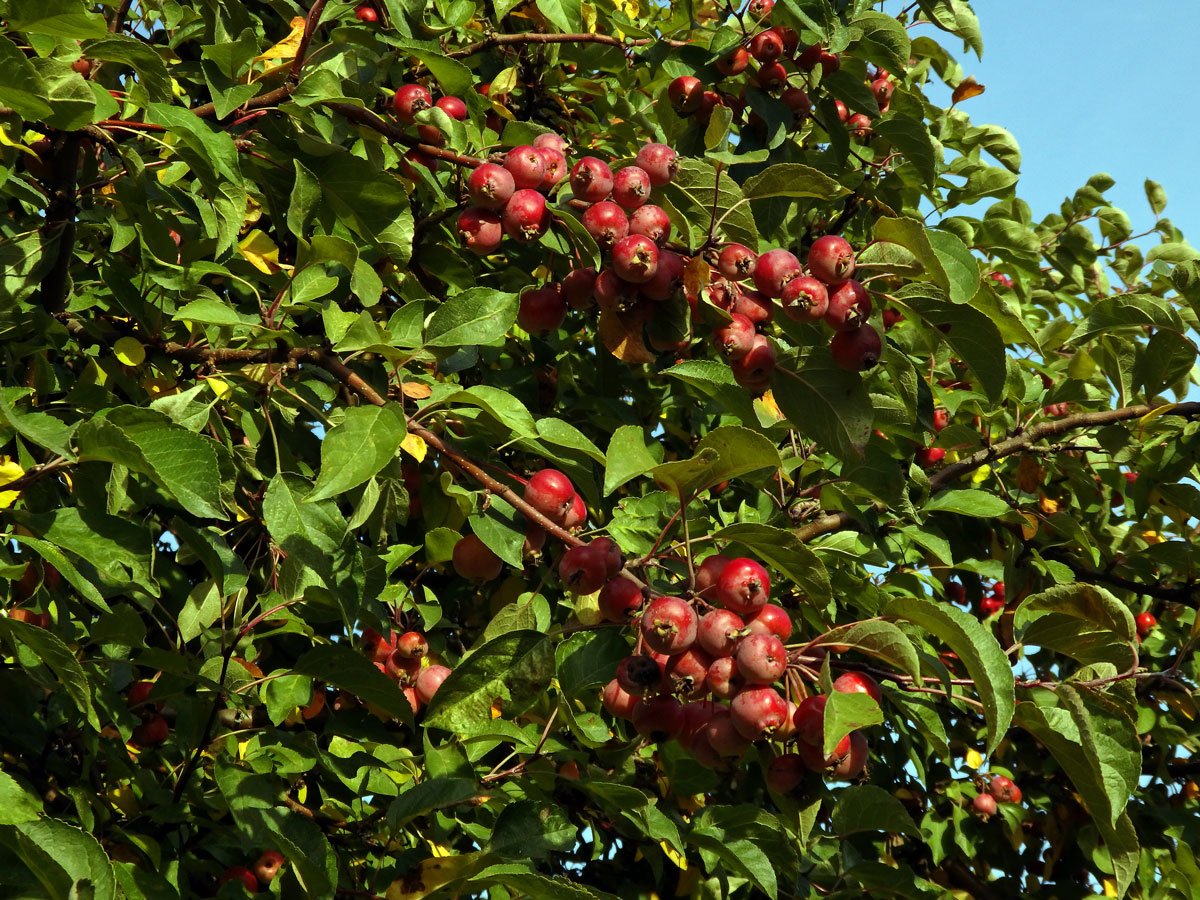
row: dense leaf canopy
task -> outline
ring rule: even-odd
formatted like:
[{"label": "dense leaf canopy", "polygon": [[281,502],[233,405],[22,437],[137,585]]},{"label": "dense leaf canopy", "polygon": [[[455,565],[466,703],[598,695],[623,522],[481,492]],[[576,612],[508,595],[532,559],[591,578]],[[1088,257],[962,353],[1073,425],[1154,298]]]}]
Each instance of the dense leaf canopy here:
[{"label": "dense leaf canopy", "polygon": [[[1098,173],[1040,222],[1019,195],[1020,148],[1004,127],[972,122],[970,62],[985,46],[969,0],[916,0],[895,18],[865,0],[753,0],[746,6],[625,0],[369,0],[365,3],[0,0],[0,574],[9,580],[0,627],[0,898],[161,900],[268,892],[286,898],[937,897],[1200,898],[1196,610],[1200,602],[1199,404],[1185,401],[1195,375],[1200,256],[1169,221],[1157,183],[1134,218],[1107,202],[1111,177]],[[818,258],[836,234],[854,250],[854,275]],[[797,294],[807,264],[811,291],[833,294],[825,320]],[[601,186],[566,172],[587,156]]]}]

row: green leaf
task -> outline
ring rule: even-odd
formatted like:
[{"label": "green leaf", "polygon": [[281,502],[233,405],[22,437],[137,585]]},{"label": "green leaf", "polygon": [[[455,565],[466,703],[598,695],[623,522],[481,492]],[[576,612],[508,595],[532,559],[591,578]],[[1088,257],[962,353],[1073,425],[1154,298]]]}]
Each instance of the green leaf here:
[{"label": "green leaf", "polygon": [[[1124,810],[1127,782],[1105,761],[1112,743],[1105,741],[1103,751],[1093,731],[1094,724],[1078,699],[1078,695],[1068,687],[1060,686],[1060,692],[1065,689],[1068,708],[1043,707],[1028,701],[1017,704],[1014,722],[1027,731],[1045,746],[1076,788],[1104,841],[1113,865],[1119,896],[1123,895],[1132,882],[1137,869],[1140,852],[1136,833],[1128,815]],[[1130,749],[1138,747],[1136,729],[1124,736]]]},{"label": "green leaf", "polygon": [[25,388],[7,387],[0,390],[0,425],[6,425],[32,443],[50,450],[68,460],[72,460],[76,457],[70,446],[71,437],[75,431],[74,427],[47,413],[23,410],[16,406],[18,400],[31,392]]},{"label": "green leaf", "polygon": [[1131,293],[1107,297],[1096,303],[1085,320],[1079,324],[1069,339],[1071,343],[1082,343],[1102,333],[1130,329],[1142,330],[1143,325],[1182,333],[1185,329],[1177,311],[1173,309],[1168,301],[1149,294]]},{"label": "green leaf", "polygon": [[554,673],[554,647],[546,636],[534,631],[513,631],[490,641],[474,651],[455,668],[439,689],[426,713],[424,725],[466,735],[484,729],[491,723],[493,703],[497,703],[502,713],[510,717],[520,714],[543,695]]},{"label": "green leaf", "polygon": [[201,298],[188,303],[174,313],[173,318],[177,321],[188,321],[194,323],[233,326],[252,326],[261,324],[261,316],[240,312],[228,304],[215,298]]},{"label": "green leaf", "polygon": [[581,884],[564,876],[547,876],[531,871],[524,864],[500,864],[487,868],[471,879],[471,883],[479,885],[500,884],[534,900],[617,900],[616,896]]},{"label": "green leaf", "polygon": [[94,836],[73,825],[46,816],[38,821],[20,823],[12,827],[14,840],[6,841],[31,872],[41,878],[44,874],[54,887],[52,893],[34,895],[75,900],[116,900],[117,894],[115,873],[108,855]]},{"label": "green leaf", "polygon": [[883,715],[877,702],[870,696],[864,693],[848,693],[833,691],[828,697],[824,713],[824,738],[823,751],[827,757],[832,754],[840,741],[852,731],[883,723]]},{"label": "green leaf", "polygon": [[76,707],[97,732],[100,728],[100,722],[92,703],[91,685],[81,665],[71,650],[50,630],[3,616],[0,620],[0,632],[15,646],[16,641],[30,648],[61,684]]},{"label": "green leaf", "polygon": [[1080,583],[1056,585],[1045,591],[1030,595],[1018,607],[1013,620],[1014,633],[1023,644],[1045,647],[1069,656],[1086,664],[1107,662],[1127,666],[1133,663],[1132,645],[1136,638],[1134,618],[1127,605],[1122,603],[1101,587]]},{"label": "green leaf", "polygon": [[991,753],[1003,739],[1013,715],[1015,700],[1015,686],[1010,662],[991,632],[973,616],[954,607],[913,597],[902,597],[892,600],[884,610],[885,615],[904,619],[918,625],[947,646],[958,656],[975,683],[976,691],[982,704],[988,731],[987,755]]},{"label": "green leaf", "polygon": [[981,489],[974,490],[954,490],[939,492],[923,508],[925,512],[948,512],[980,518],[996,518],[1003,517],[1011,511],[1010,507],[1002,498]]},{"label": "green leaf", "polygon": [[426,327],[425,345],[429,347],[452,347],[499,344],[515,323],[518,309],[518,295],[485,288],[474,288],[453,296],[435,310]]},{"label": "green leaf", "polygon": [[979,285],[979,267],[976,258],[961,240],[949,231],[935,229],[926,229],[926,236],[943,269],[947,274],[949,297],[952,302],[958,304],[969,303],[976,293]]},{"label": "green leaf", "polygon": [[576,842],[578,830],[557,806],[531,801],[516,801],[508,804],[496,819],[492,827],[489,841],[484,849],[503,858],[514,859],[542,859],[552,852],[566,850]]},{"label": "green leaf", "polygon": [[712,486],[729,479],[762,469],[777,469],[781,464],[779,453],[774,444],[760,434],[739,426],[722,426],[708,433],[698,442],[690,459],[663,463],[654,467],[649,473],[662,488],[669,490],[681,498],[690,499]]},{"label": "green leaf", "polygon": [[326,202],[341,222],[362,240],[380,248],[398,268],[404,267],[410,259],[414,225],[406,188],[392,175],[375,168],[362,159],[342,150],[325,156],[305,158],[304,163],[316,177]]},{"label": "green leaf", "polygon": [[115,408],[84,423],[76,433],[80,459],[106,460],[148,476],[190,513],[205,518],[224,518],[217,453],[210,438],[196,434],[170,420],[166,415],[153,410],[124,406]]},{"label": "green leaf", "polygon": [[931,282],[948,291],[950,287],[950,281],[939,256],[934,250],[928,235],[928,230],[921,221],[908,218],[897,218],[881,217],[875,221],[873,232],[875,240],[895,244],[911,253],[923,270],[923,274],[912,276],[918,280]]},{"label": "green leaf", "polygon": [[0,34],[0,104],[10,107],[25,119],[37,121],[49,116],[52,111],[46,100],[48,90],[37,70],[23,53],[6,37]]},{"label": "green leaf", "polygon": [[413,712],[410,704],[400,688],[361,653],[348,646],[337,644],[324,644],[307,651],[295,663],[293,671],[344,690],[363,701],[378,707],[406,724],[411,725]]},{"label": "green leaf", "polygon": [[492,416],[497,422],[517,436],[534,439],[538,436],[538,428],[532,416],[520,400],[510,392],[486,385],[482,385],[453,394],[446,399],[449,403],[465,403],[478,406]]},{"label": "green leaf", "polygon": [[781,163],[770,166],[747,180],[742,187],[743,194],[749,201],[773,197],[813,197],[832,201],[851,192],[835,180],[817,169],[798,163]]},{"label": "green leaf", "polygon": [[66,507],[47,513],[31,514],[24,511],[9,511],[14,520],[45,541],[81,557],[118,585],[157,597],[158,588],[150,569],[151,538],[147,531],[123,518],[75,507]]},{"label": "green leaf", "polygon": [[883,13],[868,10],[858,15],[851,23],[851,29],[862,32],[857,44],[855,55],[893,71],[903,71],[908,67],[911,53],[910,41],[906,30],[895,17]]},{"label": "green leaf", "polygon": [[109,606],[95,586],[82,575],[68,557],[52,544],[27,535],[13,534],[8,538],[32,549],[47,562],[55,568],[59,573],[83,598],[103,611],[109,611]]},{"label": "green leaf", "polygon": [[753,404],[745,389],[738,385],[728,364],[704,360],[688,360],[665,370],[665,374],[670,375],[697,389],[703,394],[715,400],[717,404],[736,416],[746,425],[754,427],[760,423]]},{"label": "green leaf", "polygon": [[583,30],[582,5],[580,0],[538,0],[537,9],[553,24],[561,31],[565,33],[577,33]]},{"label": "green leaf", "polygon": [[563,694],[568,697],[581,697],[587,690],[607,683],[613,676],[617,663],[629,653],[629,646],[623,635],[614,629],[603,629],[596,631],[580,631],[570,636],[556,647],[556,662],[558,678]]},{"label": "green leaf", "polygon": [[407,432],[406,420],[402,407],[394,402],[382,406],[348,407],[343,421],[328,431],[321,445],[321,468],[312,493],[305,498],[307,503],[334,497],[365,482],[382,470],[396,453]]},{"label": "green leaf", "polygon": [[137,74],[140,82],[146,89],[151,102],[171,102],[172,93],[170,77],[162,57],[144,42],[124,35],[111,34],[101,38],[85,42],[81,48],[84,56],[91,59],[128,64]]},{"label": "green leaf", "polygon": [[856,833],[881,831],[893,834],[906,834],[919,840],[923,838],[921,832],[901,803],[884,789],[873,785],[857,785],[845,789],[840,792],[831,814],[831,823],[834,833],[841,837]]},{"label": "green leaf", "polygon": [[772,383],[774,396],[778,406],[795,428],[843,461],[853,461],[862,457],[874,423],[874,408],[861,376],[846,371],[837,366],[827,350],[812,353],[802,369],[794,372],[783,367],[777,367]]},{"label": "green leaf", "polygon": [[80,129],[92,122],[96,109],[96,95],[88,82],[61,61],[46,59],[36,59],[31,62],[39,74],[46,88],[46,97],[49,101],[52,112],[43,120],[54,128],[66,131]]},{"label": "green leaf", "polygon": [[715,538],[737,542],[748,549],[752,555],[773,566],[793,582],[814,605],[823,604],[831,595],[829,575],[818,557],[791,532],[768,525],[755,523],[737,523],[720,529],[712,534]]},{"label": "green leaf", "polygon": [[1156,217],[1160,216],[1165,209],[1167,202],[1167,195],[1161,184],[1150,179],[1146,179],[1144,186],[1145,193],[1149,204],[1153,212]]},{"label": "green leaf", "polygon": [[537,430],[539,439],[543,442],[577,451],[586,455],[603,465],[606,461],[605,455],[596,445],[574,426],[558,418],[548,417],[537,420]]},{"label": "green leaf", "polygon": [[878,619],[870,619],[834,628],[822,636],[820,643],[837,649],[838,653],[852,651],[867,654],[885,662],[916,678],[920,678],[920,661],[911,641],[900,628],[890,622]]},{"label": "green leaf", "polygon": [[613,433],[607,449],[603,494],[607,496],[627,482],[652,470],[659,462],[651,451],[645,440],[644,431],[640,426],[626,425],[617,428]]},{"label": "green leaf", "polygon": [[83,39],[103,36],[107,31],[105,20],[100,14],[88,11],[81,0],[8,0],[6,17],[8,30],[71,39]]},{"label": "green leaf", "polygon": [[43,816],[44,812],[42,800],[8,773],[0,772],[0,825],[10,825],[37,820]]},{"label": "green leaf", "polygon": [[938,153],[930,136],[928,128],[923,121],[893,112],[872,124],[873,131],[889,142],[914,165],[924,185],[933,185],[936,179],[936,164],[938,160]]},{"label": "green leaf", "polygon": [[453,806],[471,798],[479,791],[474,780],[460,778],[434,778],[415,785],[400,794],[389,806],[387,814],[389,828],[397,829],[414,818],[426,815],[431,811]]},{"label": "green leaf", "polygon": [[995,402],[1003,396],[1007,377],[1007,366],[1004,341],[998,328],[992,319],[970,306],[958,305],[942,299],[936,288],[912,283],[894,294],[897,300],[930,325],[939,330],[958,358],[964,361],[989,398]]},{"label": "green leaf", "polygon": [[282,546],[286,546],[291,538],[300,538],[307,544],[331,554],[340,547],[346,533],[346,525],[339,513],[335,502],[331,500],[310,501],[306,499],[312,492],[307,480],[292,474],[276,474],[269,483],[263,501],[263,520],[272,538]]}]

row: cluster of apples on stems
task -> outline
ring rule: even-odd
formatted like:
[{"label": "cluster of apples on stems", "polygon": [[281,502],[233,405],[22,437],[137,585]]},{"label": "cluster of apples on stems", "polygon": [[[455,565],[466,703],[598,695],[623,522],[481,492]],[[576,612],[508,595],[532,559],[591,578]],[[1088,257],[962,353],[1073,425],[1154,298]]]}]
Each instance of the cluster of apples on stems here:
[{"label": "cluster of apples on stems", "polygon": [[362,647],[377,668],[399,686],[415,714],[430,702],[451,671],[449,667],[438,664],[426,664],[429,646],[426,636],[419,631],[408,631],[397,635],[393,630],[387,639],[372,628],[364,628],[361,637]]},{"label": "cluster of apples on stems", "polygon": [[284,857],[276,850],[267,850],[260,855],[252,866],[239,865],[228,868],[218,879],[220,886],[232,881],[241,882],[248,892],[255,893],[268,887],[275,878],[284,862]]}]

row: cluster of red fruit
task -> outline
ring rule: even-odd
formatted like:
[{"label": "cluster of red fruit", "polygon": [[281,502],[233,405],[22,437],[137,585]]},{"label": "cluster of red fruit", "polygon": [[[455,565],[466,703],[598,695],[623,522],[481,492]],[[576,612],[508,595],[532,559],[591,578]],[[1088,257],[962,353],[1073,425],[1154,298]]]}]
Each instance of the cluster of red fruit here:
[{"label": "cluster of red fruit", "polygon": [[[636,652],[621,661],[603,692],[603,703],[609,714],[631,721],[640,735],[652,742],[676,740],[705,766],[716,767],[739,758],[758,740],[796,741],[796,752],[782,754],[771,762],[767,778],[773,788],[783,793],[795,787],[808,770],[854,779],[863,771],[868,756],[865,738],[858,731],[844,737],[829,757],[822,752],[826,696],[814,695],[796,705],[773,686],[787,674],[789,657],[784,641],[791,637],[792,621],[784,609],[769,602],[771,584],[768,573],[755,559],[714,556],[706,558],[695,573],[695,599],[658,595],[642,608],[646,592],[628,576],[611,570],[598,595],[600,613],[610,622],[636,621],[638,635]],[[835,681],[834,690],[867,692],[879,700],[879,686],[867,676],[849,672]],[[707,609],[700,616],[697,604]]]},{"label": "cluster of red fruit", "polygon": [[441,665],[422,665],[429,650],[428,641],[424,635],[413,630],[399,635],[392,631],[388,640],[371,628],[364,628],[361,639],[362,645],[377,668],[395,682],[402,690],[415,714],[424,704],[428,704],[451,671],[448,667]]},{"label": "cluster of red fruit", "polygon": [[149,696],[155,685],[155,681],[143,680],[132,683],[127,694],[127,705],[141,719],[141,723],[132,732],[131,743],[140,748],[147,748],[160,745],[168,739],[170,730],[168,723],[162,714],[163,704],[149,702]]},{"label": "cluster of red fruit", "polygon": [[[714,331],[716,346],[730,361],[735,379],[748,389],[759,391],[766,389],[775,364],[775,351],[769,340],[755,329],[773,320],[775,299],[781,302],[784,313],[797,322],[824,323],[835,331],[830,347],[835,363],[851,373],[869,370],[877,364],[883,347],[879,333],[867,322],[873,309],[870,295],[860,282],[850,277],[855,271],[855,255],[849,243],[838,235],[823,235],[812,244],[807,259],[807,271],[792,252],[778,247],[760,255],[740,243],[725,244],[716,261],[720,276],[707,286],[706,295],[713,304],[730,313],[732,320]],[[741,282],[751,279],[755,289],[747,289]]]},{"label": "cluster of red fruit", "polygon": [[1021,803],[1022,793],[1019,787],[1007,776],[997,775],[991,778],[984,791],[980,792],[973,800],[972,805],[975,812],[986,819],[997,812],[997,803]]},{"label": "cluster of red fruit", "polygon": [[[408,126],[416,125],[419,138],[425,144],[435,147],[443,147],[447,138],[435,124],[418,124],[415,117],[417,113],[433,108],[440,109],[453,119],[461,121],[468,117],[468,108],[460,97],[444,96],[434,100],[429,90],[421,84],[414,83],[401,86],[394,95],[392,105],[397,120]],[[438,168],[438,159],[414,148],[406,153],[401,166],[405,175],[411,179],[416,177],[412,164],[417,163],[423,165],[432,172]]]},{"label": "cluster of red fruit", "polygon": [[267,850],[262,853],[251,867],[241,865],[229,867],[219,878],[219,884],[223,885],[231,881],[240,881],[250,893],[256,893],[260,890],[265,889],[275,878],[284,862],[284,858],[281,853],[275,850]]}]

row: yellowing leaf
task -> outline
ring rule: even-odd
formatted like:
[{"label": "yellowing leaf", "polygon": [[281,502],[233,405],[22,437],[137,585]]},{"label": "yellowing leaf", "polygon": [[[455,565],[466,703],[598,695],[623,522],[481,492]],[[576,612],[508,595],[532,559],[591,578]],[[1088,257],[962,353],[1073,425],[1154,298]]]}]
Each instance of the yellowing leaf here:
[{"label": "yellowing leaf", "polygon": [[1162,543],[1164,540],[1163,536],[1157,532],[1152,530],[1147,530],[1142,533],[1142,538],[1149,544],[1155,544]]},{"label": "yellowing leaf", "polygon": [[453,854],[449,849],[442,845],[438,844],[431,840],[427,840],[427,843],[433,856],[437,858],[445,858],[449,857]]},{"label": "yellowing leaf", "polygon": [[115,357],[124,365],[134,367],[141,365],[145,359],[145,349],[141,342],[135,338],[126,336],[118,339],[113,346]]},{"label": "yellowing leaf", "polygon": [[282,271],[278,261],[279,249],[269,236],[256,228],[238,243],[238,252],[257,269],[266,274],[272,274]]},{"label": "yellowing leaf", "polygon": [[305,23],[305,17],[294,17],[290,24],[291,29],[288,35],[281,41],[269,48],[262,54],[254,58],[256,61],[275,60],[273,59],[288,60],[294,59],[298,51],[303,34]]},{"label": "yellowing leaf", "polygon": [[[0,486],[15,481],[26,473],[20,465],[7,456],[0,456]],[[20,491],[0,491],[0,509],[6,508],[12,505],[20,495]]]},{"label": "yellowing leaf", "polygon": [[774,398],[773,391],[768,390],[754,402],[761,405],[769,415],[777,421],[781,421],[785,418]]},{"label": "yellowing leaf", "polygon": [[665,839],[660,842],[660,847],[669,860],[681,871],[686,871],[688,867],[686,856],[677,852]]},{"label": "yellowing leaf", "polygon": [[427,452],[427,446],[423,439],[417,435],[411,433],[406,435],[400,444],[400,448],[412,456],[419,462],[425,459]]},{"label": "yellowing leaf", "polygon": [[952,105],[955,105],[962,101],[983,94],[986,89],[984,85],[978,83],[973,76],[966,76],[954,90],[952,96]]},{"label": "yellowing leaf", "polygon": [[1102,878],[1103,892],[1103,896],[1114,898],[1119,896],[1117,883],[1114,878]]},{"label": "yellowing leaf", "polygon": [[223,379],[214,376],[206,378],[206,382],[209,387],[219,398],[223,398],[233,390],[232,386]]},{"label": "yellowing leaf", "polygon": [[430,397],[432,393],[432,389],[430,386],[416,382],[404,382],[401,386],[401,390],[404,396],[413,399],[421,400]]},{"label": "yellowing leaf", "polygon": [[156,376],[149,376],[142,381],[142,386],[150,395],[153,398],[179,393],[178,386],[173,380]]},{"label": "yellowing leaf", "polygon": [[976,749],[969,749],[966,753],[964,762],[967,767],[972,769],[976,769],[980,768],[983,762],[983,757]]},{"label": "yellowing leaf", "polygon": [[971,482],[975,484],[981,483],[989,478],[992,472],[990,465],[985,464],[976,469],[971,478]]},{"label": "yellowing leaf", "polygon": [[1022,513],[1021,516],[1024,521],[1021,527],[1024,540],[1032,539],[1037,533],[1039,529],[1039,523],[1037,518],[1029,513]]},{"label": "yellowing leaf", "polygon": [[436,892],[440,888],[450,882],[470,875],[487,862],[479,852],[455,856],[435,857],[425,860],[405,873],[402,877],[391,883],[386,892],[386,900],[419,900]]},{"label": "yellowing leaf", "polygon": [[1155,419],[1172,411],[1177,404],[1165,404],[1154,409],[1139,419],[1139,426],[1144,426]]}]

